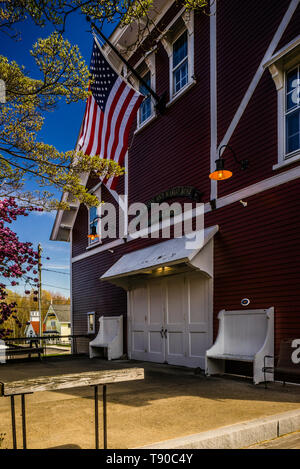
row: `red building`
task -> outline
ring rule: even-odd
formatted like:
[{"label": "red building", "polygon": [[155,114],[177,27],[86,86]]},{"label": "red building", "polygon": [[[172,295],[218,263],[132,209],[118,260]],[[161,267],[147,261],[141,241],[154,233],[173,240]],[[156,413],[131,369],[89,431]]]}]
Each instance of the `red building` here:
[{"label": "red building", "polygon": [[[182,246],[162,239],[118,237],[91,242],[87,237],[96,213],[94,209],[73,205],[70,211],[58,212],[50,239],[70,241],[72,252],[72,320],[73,334],[93,333],[91,312],[97,318],[101,315],[124,315],[124,350],[131,358],[192,366],[204,367],[205,352],[212,344],[218,330],[217,314],[221,310],[240,310],[242,298],[250,299],[250,309],[275,307],[275,353],[283,338],[300,337],[300,251],[299,247],[300,171],[300,9],[299,0],[241,2],[237,0],[221,0],[214,2],[210,16],[200,12],[186,12],[178,2],[157,0],[155,18],[156,25],[138,50],[127,55],[131,63],[158,94],[167,96],[166,110],[161,116],[150,97],[144,101],[132,130],[127,161],[127,175],[119,180],[117,193],[128,195],[128,206],[138,202],[165,201],[182,203],[200,201],[204,203],[206,245],[189,260],[181,251]],[[90,177],[85,181],[101,200],[113,203],[118,208],[117,195]],[[234,173],[230,179],[217,181],[208,178],[215,169],[220,149],[227,169]],[[110,39],[122,49],[133,40],[134,30],[129,27],[114,31]],[[121,71],[123,66],[108,48],[107,57]],[[243,170],[234,157],[239,161],[248,159],[248,168]],[[88,341],[82,341],[81,348],[88,351]],[[172,254],[178,254],[174,262],[170,261]],[[136,80],[128,73],[128,80]]]}]

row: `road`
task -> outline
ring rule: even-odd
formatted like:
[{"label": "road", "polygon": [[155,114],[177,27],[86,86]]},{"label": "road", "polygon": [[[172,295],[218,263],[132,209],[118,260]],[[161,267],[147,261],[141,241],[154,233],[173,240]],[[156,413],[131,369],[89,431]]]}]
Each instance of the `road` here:
[{"label": "road", "polygon": [[252,446],[248,449],[300,449],[300,431],[298,432],[292,433],[260,444]]}]

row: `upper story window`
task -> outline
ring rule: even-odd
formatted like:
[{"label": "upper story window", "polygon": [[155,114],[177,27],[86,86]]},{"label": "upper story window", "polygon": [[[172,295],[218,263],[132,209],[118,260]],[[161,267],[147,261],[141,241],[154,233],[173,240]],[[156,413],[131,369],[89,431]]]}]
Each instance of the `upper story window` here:
[{"label": "upper story window", "polygon": [[172,65],[173,85],[173,94],[175,94],[188,83],[189,76],[188,71],[188,36],[187,31],[183,31],[185,32],[174,42],[173,47],[173,55],[172,59],[173,63]]},{"label": "upper story window", "polygon": [[161,38],[161,42],[167,53],[169,58],[169,86],[170,102],[187,89],[195,82],[194,73],[194,16],[192,11],[188,12],[186,11],[178,15],[169,25],[167,30]]},{"label": "upper story window", "polygon": [[277,138],[278,144],[278,161],[272,168],[277,169],[295,162],[300,162],[300,35],[279,50],[263,67],[268,67],[275,84],[277,90],[278,128]]},{"label": "upper story window", "polygon": [[286,98],[285,119],[286,137],[285,141],[286,149],[286,156],[300,150],[300,64],[295,67],[286,74]]},{"label": "upper story window", "polygon": [[[152,113],[152,103],[151,96],[148,91],[144,84],[140,83],[139,91],[145,96],[145,98],[140,107],[139,112],[139,122],[140,126],[142,124],[151,117]],[[151,87],[151,74],[150,70],[142,77],[149,87]]]}]

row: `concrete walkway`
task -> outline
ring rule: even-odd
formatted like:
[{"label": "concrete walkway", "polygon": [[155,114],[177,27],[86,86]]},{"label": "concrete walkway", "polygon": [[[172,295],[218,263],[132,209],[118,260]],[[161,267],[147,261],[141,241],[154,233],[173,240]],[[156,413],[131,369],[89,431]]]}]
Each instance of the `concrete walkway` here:
[{"label": "concrete walkway", "polygon": [[[151,445],[163,441],[199,433],[288,411],[300,410],[300,386],[273,384],[266,391],[262,385],[254,386],[251,381],[226,379],[214,377],[206,378],[202,375],[195,375],[192,370],[183,368],[149,364],[139,362],[129,363],[124,362],[124,366],[143,366],[145,370],[145,381],[122,383],[108,385],[108,448],[134,448]],[[49,448],[53,447],[76,448],[94,448],[94,411],[93,390],[88,388],[77,389],[48,392],[39,392],[26,396],[27,414],[27,432],[28,448]],[[0,376],[9,373],[16,379],[23,379],[28,373],[29,368],[36,376],[41,376],[92,370],[101,367],[101,360],[78,359],[66,362],[48,359],[40,362],[12,365],[0,365]],[[4,434],[3,448],[12,448],[9,397],[0,397],[0,433]],[[20,427],[20,398],[17,396],[17,420]],[[21,445],[21,434],[18,434],[18,444]],[[101,426],[101,404],[99,417]]]}]

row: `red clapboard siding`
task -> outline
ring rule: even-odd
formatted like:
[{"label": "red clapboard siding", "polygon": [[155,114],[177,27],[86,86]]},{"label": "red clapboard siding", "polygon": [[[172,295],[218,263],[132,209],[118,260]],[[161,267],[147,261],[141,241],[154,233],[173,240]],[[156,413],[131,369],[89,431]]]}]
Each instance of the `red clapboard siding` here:
[{"label": "red clapboard siding", "polygon": [[[210,168],[210,126],[209,69],[210,65],[208,44],[209,38],[209,18],[204,15],[195,15],[195,72],[197,83],[168,108],[163,116],[159,116],[149,125],[135,135],[129,153],[129,202],[145,202],[157,194],[171,187],[179,185],[192,185],[204,193],[204,200],[209,200],[210,190],[210,184],[208,176]],[[168,90],[169,82],[169,68],[167,55],[161,44],[156,54],[157,87],[158,95]]]},{"label": "red clapboard siding", "polygon": [[[221,231],[215,236],[214,261],[215,270],[214,277],[214,337],[218,329],[217,313],[222,309],[241,309],[240,300],[245,297],[251,299],[250,308],[258,308],[275,307],[275,343],[277,351],[281,339],[300,336],[300,298],[299,294],[300,272],[299,266],[300,258],[299,238],[300,222],[298,215],[300,208],[300,188],[298,180],[248,198],[248,206],[245,208],[238,202],[206,215],[206,226],[218,224]],[[73,284],[73,314],[76,333],[86,333],[86,312],[95,310],[98,318],[100,314],[126,314],[126,292],[106,282],[101,282],[99,278],[121,255],[160,241],[161,240],[144,239],[130,242],[114,249],[114,253],[104,252],[74,263],[72,276]]]},{"label": "red clapboard siding", "polygon": [[266,52],[271,41],[291,0],[283,0],[274,4],[274,0],[254,0],[250,2],[242,2],[238,0],[227,0],[218,2],[217,7],[217,59],[218,107],[218,141],[222,140],[255,73]]},{"label": "red clapboard siding", "polygon": [[217,313],[222,309],[241,309],[240,302],[242,298],[249,298],[251,302],[249,308],[265,308],[271,306],[275,306],[275,343],[277,351],[281,339],[291,337],[300,337],[300,298],[299,294],[300,274],[300,247],[299,243],[300,221],[298,215],[300,208],[300,188],[299,181],[294,181],[246,199],[249,205],[245,208],[238,202],[208,214],[206,218],[206,225],[219,224],[220,231],[215,238],[214,262],[215,266],[214,291],[214,334],[216,335],[218,326]]},{"label": "red clapboard siding", "polygon": [[[295,180],[246,199],[249,205],[245,208],[238,202],[206,214],[205,226],[219,225],[220,229],[214,240],[214,337],[218,329],[217,313],[222,309],[241,309],[241,298],[251,299],[250,308],[275,307],[275,337],[276,353],[282,338],[300,337],[300,268],[299,230],[300,189],[299,181]],[[140,131],[134,134],[134,124],[131,131],[129,158],[129,203],[147,201],[162,191],[178,185],[194,186],[204,194],[203,201],[208,201],[210,197],[210,88],[209,16],[195,14],[195,74],[197,83],[168,108],[163,116],[159,116]],[[290,0],[241,2],[237,0],[220,0],[218,4],[217,24],[218,98],[218,141],[222,139],[288,7]],[[242,172],[227,152],[223,153],[235,177],[218,184],[218,197],[224,196],[285,170],[273,171],[272,167],[277,161],[277,93],[270,73],[266,69],[229,143],[234,149],[239,159],[248,158],[249,170]],[[100,282],[99,277],[124,254],[164,240],[158,239],[141,239],[125,243],[115,248],[113,253],[105,251],[73,263],[73,303],[74,333],[87,333],[87,311],[94,311],[99,315],[126,314],[127,306],[126,292],[106,282]],[[73,232],[73,256],[87,252],[87,209],[80,206]],[[167,54],[159,43],[156,54],[156,78],[158,95],[169,90],[169,68]],[[281,48],[299,34],[300,12],[299,6],[276,49]],[[167,24],[181,7],[176,2],[163,21]],[[104,201],[115,203],[108,191],[103,188],[102,197]],[[125,178],[120,178],[118,190],[122,193]],[[140,56],[140,51],[131,59],[134,64]]]}]

